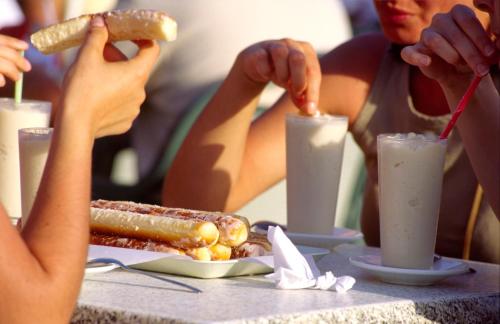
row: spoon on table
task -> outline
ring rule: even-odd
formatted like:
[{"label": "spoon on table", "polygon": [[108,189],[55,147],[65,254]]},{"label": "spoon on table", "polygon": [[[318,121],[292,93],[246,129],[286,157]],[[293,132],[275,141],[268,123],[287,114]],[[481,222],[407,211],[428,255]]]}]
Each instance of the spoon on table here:
[{"label": "spoon on table", "polygon": [[129,272],[146,276],[159,280],[183,287],[188,289],[192,292],[197,293],[202,293],[202,290],[181,282],[175,280],[162,277],[148,272],[135,269],[131,268],[124,264],[120,261],[116,259],[110,258],[97,258],[88,260],[87,265],[94,266],[98,264],[112,264],[116,265],[122,269]]}]

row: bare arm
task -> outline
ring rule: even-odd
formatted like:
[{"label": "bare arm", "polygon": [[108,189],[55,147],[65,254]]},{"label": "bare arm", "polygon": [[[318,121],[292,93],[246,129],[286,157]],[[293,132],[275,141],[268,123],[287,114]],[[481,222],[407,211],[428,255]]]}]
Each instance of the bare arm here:
[{"label": "bare arm", "polygon": [[62,20],[63,10],[63,0],[21,0],[20,3],[26,16],[29,23],[36,27],[36,26],[41,27],[56,23]]},{"label": "bare arm", "polygon": [[125,62],[122,54],[110,45],[106,45],[107,32],[102,19],[93,19],[99,25],[93,27],[75,63],[68,73],[64,87],[64,93],[58,113],[49,156],[38,194],[28,221],[21,234],[12,227],[4,211],[0,209],[0,291],[0,322],[8,323],[42,321],[50,323],[67,322],[71,316],[80,287],[87,252],[90,192],[90,158],[94,138],[124,132],[129,128],[144,97],[144,86],[148,74],[158,54],[158,46],[152,43],[143,43],[136,57]]},{"label": "bare arm", "polygon": [[498,146],[500,134],[500,97],[488,69],[491,64],[498,64],[500,51],[500,45],[498,41],[495,47],[488,34],[470,9],[464,6],[455,6],[450,13],[437,16],[430,27],[423,32],[421,39],[416,45],[405,48],[402,53],[403,59],[409,63],[419,66],[423,73],[439,82],[445,94],[451,110],[455,109],[460,99],[474,75],[484,76],[469,105],[460,118],[456,126],[462,138],[465,149],[468,155],[475,173],[496,215],[500,218],[500,147]]},{"label": "bare arm", "polygon": [[[497,217],[500,218],[500,104],[500,97],[497,90],[494,85],[489,75],[482,80],[468,106],[456,124],[461,135],[464,146],[476,175],[484,190],[484,192]],[[443,88],[450,107],[456,107],[465,90],[463,86],[449,86]]]},{"label": "bare arm", "polygon": [[[267,61],[273,62],[271,73],[264,77],[259,77],[259,59],[255,58],[252,46],[240,54],[226,80],[207,106],[194,125],[184,142],[165,180],[163,195],[163,205],[212,210],[236,210],[251,199],[277,182],[285,176],[285,114],[300,109],[306,112],[318,103],[322,111],[331,113],[348,115],[354,121],[369,91],[369,85],[378,67],[376,63],[385,44],[381,42],[381,37],[370,36],[332,51],[322,61],[324,72],[320,99],[319,94],[321,77],[316,56],[312,49],[303,44],[299,61],[290,64],[290,56],[283,55],[283,60],[268,60],[269,50],[261,56]],[[269,80],[289,90],[277,103],[258,119],[252,123],[252,118],[261,92]],[[374,45],[374,54],[366,55],[367,51],[358,49]],[[349,60],[368,63],[368,66],[348,64]],[[288,87],[289,81],[294,79],[297,85],[293,88]],[[295,73],[282,67],[294,67]],[[280,44],[284,41],[277,41],[270,44]],[[264,43],[258,43],[257,49]],[[292,42],[292,46],[299,46]]]},{"label": "bare arm", "polygon": [[[197,121],[184,142],[166,178],[163,201],[166,205],[215,210],[232,210],[283,176],[284,166],[281,162],[282,148],[277,149],[274,143],[283,140],[280,117],[291,105],[282,105],[267,113],[252,125],[251,123],[261,92],[270,80],[294,93],[295,102],[305,110],[313,113],[316,108],[318,97],[319,84],[316,80],[308,88],[305,81],[306,75],[313,74],[315,79],[320,78],[319,66],[316,60],[311,59],[306,63],[305,55],[316,57],[314,52],[308,44],[284,40],[259,43],[248,48],[240,54],[228,76]],[[298,60],[293,69],[289,69],[289,60]],[[258,179],[249,175],[258,174]]]}]

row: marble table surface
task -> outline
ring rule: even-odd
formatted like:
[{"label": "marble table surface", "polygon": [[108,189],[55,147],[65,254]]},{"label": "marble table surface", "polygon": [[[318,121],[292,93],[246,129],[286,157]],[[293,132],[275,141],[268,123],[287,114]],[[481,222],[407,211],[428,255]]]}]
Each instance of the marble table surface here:
[{"label": "marble table surface", "polygon": [[353,289],[344,294],[329,290],[325,291],[309,289],[295,290],[279,290],[274,287],[274,283],[261,276],[251,276],[215,279],[199,279],[166,275],[161,276],[174,278],[203,290],[201,294],[190,293],[154,279],[118,270],[86,276],[72,320],[76,323],[114,322],[139,323],[320,323],[336,322],[355,323],[380,322],[400,322],[425,323],[429,322],[500,323],[500,266],[475,262],[469,262],[477,273],[459,275],[447,278],[431,286],[406,286],[383,283],[364,271],[349,264],[348,256],[367,254],[371,248],[353,245],[342,245],[316,263],[321,271],[332,271],[336,276],[349,275],[355,277],[357,281]]}]

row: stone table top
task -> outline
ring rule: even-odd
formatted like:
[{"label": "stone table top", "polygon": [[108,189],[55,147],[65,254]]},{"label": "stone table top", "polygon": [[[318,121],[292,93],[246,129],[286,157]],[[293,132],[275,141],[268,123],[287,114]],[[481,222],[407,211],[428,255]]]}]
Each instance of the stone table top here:
[{"label": "stone table top", "polygon": [[201,294],[187,292],[157,280],[119,270],[86,276],[72,321],[77,322],[186,323],[286,323],[290,322],[313,323],[338,322],[355,323],[378,322],[426,322],[500,323],[500,266],[486,263],[468,262],[477,273],[452,276],[431,286],[406,286],[383,283],[349,263],[348,256],[367,254],[372,248],[353,245],[342,245],[316,263],[321,271],[332,271],[336,276],[349,275],[355,277],[357,281],[352,290],[342,294],[331,290],[326,291],[309,289],[293,290],[279,290],[274,287],[274,283],[261,276],[251,276],[215,279],[199,279],[166,275],[160,275],[174,278],[203,290]]}]

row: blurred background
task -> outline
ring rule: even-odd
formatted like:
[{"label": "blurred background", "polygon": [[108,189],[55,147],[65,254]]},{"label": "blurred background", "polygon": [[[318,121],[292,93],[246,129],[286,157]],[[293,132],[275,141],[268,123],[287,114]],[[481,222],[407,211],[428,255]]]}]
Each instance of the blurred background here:
[{"label": "blurred background", "polygon": [[[179,147],[194,121],[229,70],[237,54],[247,46],[261,40],[287,37],[310,42],[320,56],[357,34],[376,31],[379,27],[372,0],[240,0],[141,0],[26,0],[22,1],[0,0],[0,32],[27,39],[31,33],[44,26],[86,13],[92,13],[115,9],[131,9],[135,8],[164,10],[178,20],[179,36],[175,42],[160,44],[162,48],[160,59],[146,88],[147,98],[131,131],[125,135],[98,140],[95,147],[93,171],[93,198],[135,201],[160,204],[161,184]],[[359,229],[359,217],[365,173],[362,153],[348,133],[346,143],[336,217],[336,226]],[[78,50],[70,50],[58,55],[44,56],[31,48],[26,54],[35,67],[25,78],[25,98],[52,101],[56,109],[62,77]],[[253,200],[238,212],[253,222],[263,220],[286,224],[286,182],[282,181]],[[281,90],[271,85],[266,90],[260,103],[256,118],[282,94]],[[136,50],[129,42],[118,45],[129,56]],[[8,87],[0,90],[1,97],[12,97],[12,89]]]}]

